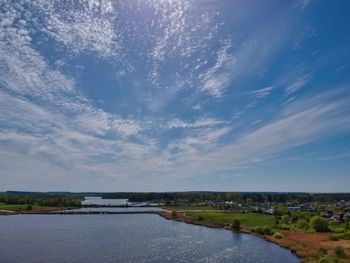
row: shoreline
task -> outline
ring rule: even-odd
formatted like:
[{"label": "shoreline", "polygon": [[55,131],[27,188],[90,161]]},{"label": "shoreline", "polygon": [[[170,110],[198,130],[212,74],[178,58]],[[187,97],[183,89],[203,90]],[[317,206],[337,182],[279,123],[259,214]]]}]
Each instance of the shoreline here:
[{"label": "shoreline", "polygon": [[[327,250],[327,256],[334,256],[333,251],[337,245],[342,245],[346,251],[350,251],[350,240],[332,241],[330,239],[331,233],[316,233],[296,232],[284,230],[278,231],[283,234],[283,238],[278,239],[270,235],[264,236],[251,231],[248,228],[242,227],[238,233],[250,234],[262,238],[267,241],[276,244],[282,248],[287,249],[298,258],[302,262],[319,262],[316,258],[318,257],[320,248]],[[188,216],[184,215],[184,213],[179,212],[174,216],[168,212],[162,212],[158,214],[167,220],[171,220],[212,228],[221,228],[232,231],[229,225],[209,222],[200,221]],[[349,255],[344,258],[344,260],[349,260]]]},{"label": "shoreline", "polygon": [[[215,223],[209,222],[199,221],[193,218],[187,216],[182,213],[177,213],[175,217],[170,213],[162,212],[158,214],[164,218],[168,220],[171,220],[190,224],[202,226],[212,228],[221,228],[230,231],[234,232],[233,230],[226,225],[224,224]],[[287,249],[298,258],[302,261],[303,258],[301,256],[297,255],[296,251],[287,246],[281,246],[281,244],[273,239],[269,239],[268,236],[263,236],[253,232],[246,228],[242,227],[241,226],[241,230],[239,232],[235,232],[236,233],[250,234],[258,237],[262,238],[267,241],[275,244],[281,247],[282,248]]]},{"label": "shoreline", "polygon": [[[302,262],[318,262],[317,258],[319,255],[320,248],[325,249],[328,256],[334,256],[333,251],[336,246],[339,245],[343,246],[346,251],[350,251],[350,240],[331,241],[330,239],[331,233],[316,233],[296,232],[284,230],[278,231],[283,234],[283,237],[279,239],[272,236],[273,235],[265,236],[251,231],[247,228],[241,226],[241,230],[237,233],[251,234],[273,243],[285,249],[287,249],[297,257]],[[4,214],[0,214],[0,215],[16,215],[20,214],[33,215],[86,215],[109,214],[151,214],[158,215],[167,220],[171,220],[211,228],[222,228],[226,230],[233,231],[228,224],[200,221],[192,217],[188,216],[183,212],[178,212],[174,215],[171,210],[155,211],[68,211],[75,208],[59,208],[49,207],[47,208],[42,208],[30,211],[21,211]],[[347,260],[349,259],[349,255],[343,259]]]}]

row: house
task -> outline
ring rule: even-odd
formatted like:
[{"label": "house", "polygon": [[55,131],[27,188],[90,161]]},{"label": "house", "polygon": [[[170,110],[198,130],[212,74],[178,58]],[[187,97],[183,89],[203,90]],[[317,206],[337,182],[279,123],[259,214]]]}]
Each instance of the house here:
[{"label": "house", "polygon": [[319,215],[325,218],[331,218],[333,215],[333,211],[327,211],[323,212]]},{"label": "house", "polygon": [[292,207],[288,207],[288,211],[291,212],[301,211],[303,209],[299,206],[290,206]]},{"label": "house", "polygon": [[189,205],[190,203],[190,201],[186,199],[177,199],[175,202],[176,205]]},{"label": "house", "polygon": [[268,214],[273,215],[274,209],[272,208],[270,208],[266,210],[265,213]]}]

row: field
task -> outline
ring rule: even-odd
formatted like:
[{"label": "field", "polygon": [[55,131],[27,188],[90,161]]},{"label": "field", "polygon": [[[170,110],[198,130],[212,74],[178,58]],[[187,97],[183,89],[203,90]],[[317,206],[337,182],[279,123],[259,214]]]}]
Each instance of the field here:
[{"label": "field", "polygon": [[[17,212],[15,211],[20,211],[27,210],[28,205],[20,204],[12,204],[14,205],[10,204],[2,204],[4,203],[0,204],[0,210],[14,211]],[[42,206],[32,206],[33,210],[35,208],[39,208]]]},{"label": "field", "polygon": [[226,212],[190,212],[185,215],[191,216],[198,219],[200,216],[203,221],[222,224],[231,224],[234,219],[238,219],[243,227],[248,227],[246,228],[257,226],[263,226],[274,227],[274,216],[260,214],[250,213]]},{"label": "field", "polygon": [[193,206],[187,205],[189,206],[167,206],[163,208],[176,211],[179,210],[183,211],[194,210],[216,210],[216,208],[212,206]]},{"label": "field", "polygon": [[48,212],[60,210],[66,209],[63,207],[54,207],[38,205],[32,205],[30,210],[28,206],[29,205],[15,205],[3,204],[4,203],[0,204],[0,212],[7,214],[5,213],[28,212]]}]

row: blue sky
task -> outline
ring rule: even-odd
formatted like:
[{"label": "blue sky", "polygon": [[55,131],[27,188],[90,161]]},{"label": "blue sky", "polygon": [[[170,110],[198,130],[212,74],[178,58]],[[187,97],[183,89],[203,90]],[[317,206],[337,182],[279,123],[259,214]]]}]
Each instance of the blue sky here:
[{"label": "blue sky", "polygon": [[0,190],[73,191],[170,191],[193,190],[341,192],[350,190],[350,29],[350,1],[301,1],[147,0],[113,1],[105,0],[49,1],[45,0],[19,1],[2,0],[0,7]]}]

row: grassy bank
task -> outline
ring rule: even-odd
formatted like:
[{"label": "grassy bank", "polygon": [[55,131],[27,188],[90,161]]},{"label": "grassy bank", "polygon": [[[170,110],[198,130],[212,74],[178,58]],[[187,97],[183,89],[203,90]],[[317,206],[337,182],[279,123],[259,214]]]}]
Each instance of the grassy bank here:
[{"label": "grassy bank", "polygon": [[34,212],[44,212],[57,211],[66,209],[68,208],[62,207],[54,207],[37,205],[17,204],[6,204],[2,203],[1,205],[0,203],[0,214],[15,213],[20,213],[29,211]]},{"label": "grassy bank", "polygon": [[193,211],[199,210],[197,211],[204,210],[216,210],[216,208],[212,206],[166,206],[162,208],[174,211],[180,210],[182,211],[186,211],[195,210]]},{"label": "grassy bank", "polygon": [[194,212],[186,213],[186,215],[190,216],[197,219],[209,222],[223,224],[231,224],[235,218],[240,221],[242,227],[248,228],[258,226],[262,226],[274,227],[274,220],[273,216],[265,215],[261,214],[249,213],[225,212],[214,212],[208,211],[210,212]]},{"label": "grassy bank", "polygon": [[[275,243],[290,250],[303,260],[301,262],[343,263],[350,262],[350,240],[331,238],[335,235],[334,230],[339,231],[341,227],[331,227],[327,233],[318,233],[310,229],[305,230],[297,228],[295,224],[276,224],[275,218],[269,215],[254,213],[226,212],[220,211],[195,211],[200,209],[192,209],[187,207],[186,212],[179,212],[186,209],[180,208],[164,217],[166,218],[209,227],[223,227],[230,229],[233,220],[237,219],[240,223],[242,232],[255,234],[263,237],[267,240]],[[290,230],[282,230],[286,225],[290,226]]]}]

